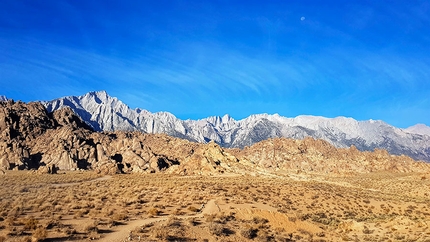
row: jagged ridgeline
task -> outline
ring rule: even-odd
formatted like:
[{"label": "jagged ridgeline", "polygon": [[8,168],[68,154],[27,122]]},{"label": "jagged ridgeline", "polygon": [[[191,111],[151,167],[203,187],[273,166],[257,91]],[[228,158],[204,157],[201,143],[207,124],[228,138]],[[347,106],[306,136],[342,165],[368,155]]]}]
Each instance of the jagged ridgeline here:
[{"label": "jagged ridgeline", "polygon": [[116,98],[110,96],[104,91],[88,93],[82,96],[72,96],[60,98],[49,102],[44,102],[45,107],[51,112],[65,107],[69,107],[86,122],[97,131],[138,131],[148,133],[160,133],[201,143],[205,143],[212,140],[221,146],[227,148],[243,148],[267,139],[280,137],[296,139],[302,139],[306,137],[312,137],[316,139],[323,139],[338,148],[347,148],[353,145],[360,151],[372,151],[376,148],[386,150],[391,154],[399,155],[403,154],[418,160],[430,161],[430,136],[425,134],[430,133],[430,128],[426,126],[427,130],[417,127],[410,129],[399,129],[381,121],[370,120],[366,121],[358,121],[351,118],[340,117],[336,118],[328,118],[312,116],[299,116],[295,118],[288,118],[277,115],[260,114],[251,116],[242,120],[235,120],[228,115],[221,117],[211,117],[200,120],[180,120],[170,113],[164,112],[153,113],[140,109],[132,109]]},{"label": "jagged ridgeline", "polygon": [[50,112],[39,102],[26,103],[9,100],[0,102],[0,164],[2,169],[37,169],[45,173],[56,169],[65,170],[88,169],[107,174],[120,173],[147,173],[162,172],[172,174],[191,175],[195,174],[210,175],[225,173],[246,174],[258,174],[275,173],[281,171],[296,172],[341,173],[383,171],[406,172],[422,172],[429,171],[430,164],[415,161],[411,158],[403,155],[399,156],[390,155],[386,150],[376,150],[372,152],[363,152],[354,147],[348,148],[336,148],[326,141],[309,138],[298,140],[282,138],[268,139],[243,149],[236,149],[223,148],[214,142],[203,144],[162,134],[149,134],[137,131],[97,132],[73,112],[72,108],[66,107]]}]

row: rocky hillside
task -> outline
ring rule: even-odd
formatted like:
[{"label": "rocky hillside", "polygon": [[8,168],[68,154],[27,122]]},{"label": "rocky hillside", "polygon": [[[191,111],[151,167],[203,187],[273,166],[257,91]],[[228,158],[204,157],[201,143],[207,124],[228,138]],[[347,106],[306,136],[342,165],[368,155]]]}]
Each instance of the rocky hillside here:
[{"label": "rocky hillside", "polygon": [[227,115],[223,117],[211,117],[200,120],[180,120],[168,112],[151,113],[145,110],[137,109],[133,110],[116,98],[109,96],[105,91],[88,93],[82,96],[72,96],[60,98],[44,103],[49,112],[55,111],[64,107],[69,107],[97,131],[139,131],[147,133],[163,133],[172,136],[202,143],[206,143],[212,140],[226,148],[242,148],[270,138],[282,137],[296,139],[302,139],[309,136],[318,139],[322,139],[339,148],[346,148],[353,145],[360,151],[372,151],[376,148],[386,150],[391,154],[399,155],[404,154],[419,160],[430,161],[430,136],[422,132],[423,128],[406,130],[400,129],[383,122],[374,120],[360,121],[344,117],[330,118],[311,116],[300,116],[293,118],[288,118],[277,115],[260,114],[251,116],[242,120],[235,120]]},{"label": "rocky hillside", "polygon": [[227,172],[235,172],[235,166],[238,161],[235,157],[230,155],[215,143],[211,143],[206,145],[195,143],[161,134],[144,134],[140,132],[95,132],[68,108],[57,110],[49,114],[41,103],[28,103],[10,101],[0,103],[0,159],[0,166],[4,169],[42,169],[46,167],[63,170],[90,169],[105,173],[143,172],[145,173],[162,172],[188,175],[193,174],[215,174]]},{"label": "rocky hillside", "polygon": [[358,151],[355,147],[340,149],[336,148],[326,141],[309,138],[298,140],[279,138],[262,141],[244,149],[224,149],[214,142],[203,144],[173,137],[163,134],[146,134],[136,131],[95,132],[68,107],[49,113],[41,103],[26,103],[10,101],[0,102],[0,163],[1,169],[38,169],[43,172],[63,170],[90,169],[107,174],[136,172],[143,173],[163,172],[171,174],[194,175],[210,175],[226,173],[242,174],[246,173],[297,172],[339,173],[385,171],[405,172],[412,171],[430,171],[430,164],[417,162],[406,156],[394,156],[385,151],[365,152]]},{"label": "rocky hillside", "polygon": [[411,158],[403,155],[399,156],[391,155],[385,150],[376,149],[374,152],[364,151],[360,151],[354,146],[347,148],[336,148],[326,141],[322,140],[316,140],[309,137],[301,140],[297,140],[282,138],[269,139],[255,144],[242,150],[237,149],[230,151],[240,160],[249,162],[267,171],[307,172],[338,174],[352,173],[356,172],[361,173],[365,173],[379,171],[402,172],[424,171],[429,169],[430,164],[422,162],[417,162]]}]

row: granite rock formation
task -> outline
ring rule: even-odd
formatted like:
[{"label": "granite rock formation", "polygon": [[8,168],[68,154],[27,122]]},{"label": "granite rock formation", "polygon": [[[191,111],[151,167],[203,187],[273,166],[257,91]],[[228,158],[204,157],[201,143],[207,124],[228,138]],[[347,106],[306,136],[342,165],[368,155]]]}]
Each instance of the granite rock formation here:
[{"label": "granite rock formation", "polygon": [[57,110],[49,114],[41,103],[31,103],[27,104],[20,102],[8,101],[0,103],[0,147],[3,151],[0,155],[0,167],[7,169],[39,169],[44,173],[54,173],[56,169],[64,170],[90,169],[107,174],[137,172],[149,173],[160,172],[183,174],[215,174],[225,172],[229,168],[223,163],[237,161],[214,143],[205,145],[191,142],[161,134],[146,134],[139,132],[95,132],[68,108]]},{"label": "granite rock formation", "polygon": [[258,143],[244,149],[232,152],[238,159],[252,163],[266,170],[273,171],[306,172],[338,174],[353,173],[364,173],[380,171],[399,172],[419,172],[429,170],[429,164],[422,162],[418,162],[407,156],[402,155],[400,156],[390,155],[386,150],[376,149],[372,152],[367,151],[361,152],[354,146],[347,148],[336,148],[326,141],[322,140],[316,140],[310,137],[301,140],[297,140],[282,138],[269,139]]}]

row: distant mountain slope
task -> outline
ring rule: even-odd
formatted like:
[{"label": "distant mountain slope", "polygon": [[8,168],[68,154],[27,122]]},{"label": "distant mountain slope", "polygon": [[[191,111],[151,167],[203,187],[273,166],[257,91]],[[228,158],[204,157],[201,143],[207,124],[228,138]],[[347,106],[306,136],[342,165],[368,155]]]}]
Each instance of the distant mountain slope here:
[{"label": "distant mountain slope", "polygon": [[116,98],[110,96],[104,91],[88,93],[82,96],[69,96],[43,103],[49,112],[60,109],[67,106],[73,109],[79,116],[96,130],[112,131],[117,130],[135,130],[150,133],[164,133],[173,136],[203,143],[213,140],[224,147],[237,147],[242,148],[269,138],[282,137],[298,139],[302,139],[309,136],[318,139],[323,139],[337,147],[349,147],[353,145],[362,151],[378,149],[385,149],[392,154],[398,155],[403,154],[422,160],[430,161],[430,136],[408,132],[390,125],[381,121],[359,121],[346,117],[329,118],[313,116],[299,116],[295,118],[287,118],[279,115],[259,114],[237,121],[227,115],[223,117],[210,117],[200,120],[180,120],[170,113],[166,112],[151,113],[145,110],[137,109],[133,110]]},{"label": "distant mountain slope", "polygon": [[423,124],[416,124],[416,125],[406,128],[405,131],[409,133],[415,134],[426,135],[430,136],[430,127],[427,126]]}]

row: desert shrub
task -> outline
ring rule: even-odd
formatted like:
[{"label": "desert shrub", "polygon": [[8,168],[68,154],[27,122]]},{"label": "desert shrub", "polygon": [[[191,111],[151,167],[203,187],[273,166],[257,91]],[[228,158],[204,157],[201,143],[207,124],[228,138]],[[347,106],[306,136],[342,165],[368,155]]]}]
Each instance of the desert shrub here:
[{"label": "desert shrub", "polygon": [[42,227],[38,227],[34,232],[32,235],[32,241],[40,241],[46,238],[47,236],[47,231],[46,229]]},{"label": "desert shrub", "polygon": [[184,215],[185,214],[180,208],[176,208],[172,213],[174,215]]},{"label": "desert shrub", "polygon": [[84,231],[88,233],[98,233],[99,229],[98,230],[99,221],[97,220],[95,220],[91,222],[84,227]]},{"label": "desert shrub", "polygon": [[58,219],[53,219],[49,220],[45,225],[46,230],[47,229],[51,229],[55,227],[61,227],[62,225]]},{"label": "desert shrub", "polygon": [[208,215],[204,215],[206,223],[207,222],[213,222],[215,220],[216,216],[213,214],[206,214]]},{"label": "desert shrub", "polygon": [[115,221],[119,221],[127,219],[128,215],[127,217],[127,214],[121,212],[119,213],[115,213],[112,217],[113,220]]},{"label": "desert shrub", "polygon": [[[255,238],[253,239],[260,242],[264,242],[275,241],[277,240],[274,240],[274,236],[269,233],[269,231],[259,229]],[[289,241],[287,240],[282,240],[285,241]]]},{"label": "desert shrub", "polygon": [[187,221],[189,225],[194,226],[198,225],[199,223],[196,218],[190,217],[192,218],[188,218]]},{"label": "desert shrub", "polygon": [[375,231],[369,229],[368,227],[364,226],[364,228],[362,232],[365,234],[371,234]]},{"label": "desert shrub", "polygon": [[110,216],[114,214],[114,210],[110,208],[105,207],[103,208],[102,209],[102,213],[106,216]]},{"label": "desert shrub", "polygon": [[148,210],[148,214],[153,215],[151,216],[156,216],[160,214],[160,212],[157,208],[153,207]]},{"label": "desert shrub", "polygon": [[229,212],[227,213],[223,212],[220,214],[218,214],[217,218],[217,222],[225,224],[226,222],[235,220],[235,213],[233,212]]},{"label": "desert shrub", "polygon": [[29,217],[31,218],[27,218],[23,220],[24,225],[24,229],[29,230],[33,230],[37,228],[38,222],[34,217]]},{"label": "desert shrub", "polygon": [[211,234],[218,236],[222,235],[223,233],[224,228],[221,224],[215,223],[210,223],[208,227]]},{"label": "desert shrub", "polygon": [[167,230],[164,228],[160,227],[156,227],[151,230],[152,232],[152,236],[158,239],[163,240],[167,239],[169,235]]},{"label": "desert shrub", "polygon": [[22,242],[32,242],[32,238],[30,236],[26,236],[24,237],[19,241]]},{"label": "desert shrub", "polygon": [[342,241],[351,241],[352,239],[347,235],[342,235],[341,237]]},{"label": "desert shrub", "polygon": [[290,217],[289,215],[288,220],[292,222],[296,222],[297,220],[297,218],[295,217]]},{"label": "desert shrub", "polygon": [[243,237],[248,239],[252,239],[258,236],[257,235],[258,230],[249,226],[245,228],[243,228],[240,232],[240,233]]},{"label": "desert shrub", "polygon": [[166,224],[166,227],[181,227],[181,220],[179,218],[175,217],[169,217],[169,219],[167,220],[165,224]]},{"label": "desert shrub", "polygon": [[10,216],[6,218],[4,223],[7,227],[11,227],[15,225],[16,218],[12,216]]},{"label": "desert shrub", "polygon": [[20,206],[15,206],[14,209],[13,207],[11,211],[10,209],[8,216],[17,217],[21,215],[22,213],[22,207]]},{"label": "desert shrub", "polygon": [[188,209],[189,210],[192,212],[198,212],[201,211],[197,208],[193,206],[189,206]]},{"label": "desert shrub", "polygon": [[257,217],[253,217],[253,222],[256,224],[265,224],[269,222],[267,219],[256,216]]},{"label": "desert shrub", "polygon": [[64,227],[61,231],[66,234],[69,235],[75,234],[78,232],[72,227]]}]

